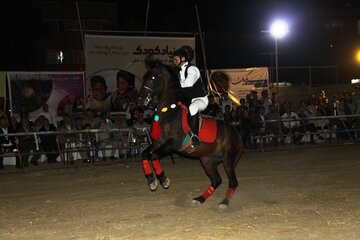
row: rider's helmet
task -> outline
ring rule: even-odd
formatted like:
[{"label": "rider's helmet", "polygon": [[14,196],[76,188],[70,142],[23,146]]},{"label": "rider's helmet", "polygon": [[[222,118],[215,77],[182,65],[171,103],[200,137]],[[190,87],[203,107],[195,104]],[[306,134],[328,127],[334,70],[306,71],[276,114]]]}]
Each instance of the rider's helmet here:
[{"label": "rider's helmet", "polygon": [[194,50],[188,45],[184,45],[179,49],[182,49],[187,53],[188,59],[185,59],[189,62],[191,62],[193,60],[194,56]]},{"label": "rider's helmet", "polygon": [[188,53],[183,49],[181,48],[178,49],[173,52],[173,57],[177,56],[181,58],[185,58],[185,61],[188,61],[189,59]]}]

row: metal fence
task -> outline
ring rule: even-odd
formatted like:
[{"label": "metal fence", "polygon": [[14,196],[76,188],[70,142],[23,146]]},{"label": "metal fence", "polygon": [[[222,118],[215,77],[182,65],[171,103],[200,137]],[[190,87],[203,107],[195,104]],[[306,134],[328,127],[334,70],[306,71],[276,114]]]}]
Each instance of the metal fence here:
[{"label": "metal fence", "polygon": [[[40,163],[48,161],[50,164],[49,157],[56,156],[54,163],[63,166],[67,166],[77,164],[93,164],[107,160],[135,161],[139,160],[141,151],[151,144],[151,138],[149,128],[125,128],[123,129],[112,129],[106,130],[98,129],[80,130],[58,131],[19,133],[0,134],[0,138],[9,139],[14,139],[11,144],[1,144],[1,157],[4,165],[12,165],[18,168],[25,168],[30,165],[37,165]],[[102,137],[103,133],[112,137],[106,138]],[[22,138],[27,137],[27,144]],[[44,136],[51,136],[54,138],[44,138]],[[51,144],[50,148],[45,146]],[[34,158],[38,158],[35,162]]]},{"label": "metal fence", "polygon": [[[355,144],[360,143],[360,115],[344,115],[340,116],[333,116],[311,117],[300,119],[295,119],[291,118],[287,119],[271,120],[264,120],[264,128],[252,132],[250,141],[251,145],[250,148],[257,150],[265,151],[277,149],[291,149],[310,146],[325,146],[331,144]],[[287,122],[299,122],[298,126],[293,130],[287,132],[283,131],[283,124]],[[314,124],[316,130],[311,130],[305,126],[309,126],[309,121]],[[328,122],[324,127],[320,127],[320,124],[316,125],[317,122],[322,122],[324,121]],[[274,124],[278,126],[277,129],[267,127],[270,125],[274,126]]]},{"label": "metal fence", "polygon": [[[6,168],[16,169],[14,166],[23,169],[31,165],[33,156],[41,156],[40,163],[47,161],[50,154],[56,155],[56,162],[54,165],[62,167],[74,165],[90,165],[102,163],[105,157],[107,157],[107,162],[116,162],[139,161],[142,151],[151,144],[151,138],[149,128],[125,128],[123,129],[97,130],[98,129],[84,130],[56,131],[23,133],[0,134],[0,138],[16,138],[15,145],[11,148],[2,145],[0,157],[2,158],[4,165],[14,165]],[[244,142],[248,141],[250,145],[246,146],[248,151],[254,151],[288,150],[290,149],[323,146],[337,144],[355,144],[360,143],[360,115],[348,115],[344,116],[328,116],[299,119],[291,119],[265,120],[263,128],[251,131],[249,139],[244,139]],[[315,132],[305,128],[305,121],[311,121],[315,122],[324,120],[328,122],[327,127],[317,128]],[[54,136],[56,146],[50,151],[43,148],[44,142],[41,142],[41,136]],[[285,122],[299,121],[298,128],[293,131],[284,132],[282,128]],[[30,137],[34,148],[23,150],[21,143],[21,138],[25,136]],[[100,134],[111,134],[112,138],[106,139],[102,138]],[[232,123],[239,128],[240,134],[243,130],[240,123]],[[92,137],[86,139],[85,135],[91,135]]]}]

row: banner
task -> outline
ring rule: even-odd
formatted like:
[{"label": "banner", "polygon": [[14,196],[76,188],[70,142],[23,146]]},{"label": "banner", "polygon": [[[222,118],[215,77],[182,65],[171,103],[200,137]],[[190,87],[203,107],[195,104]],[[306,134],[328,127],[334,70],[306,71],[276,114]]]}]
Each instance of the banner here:
[{"label": "banner", "polygon": [[269,90],[269,72],[267,67],[256,67],[254,68],[227,69],[212,69],[210,79],[216,79],[216,81],[223,82],[219,85],[223,86],[225,81],[227,85],[226,87],[234,96],[234,97],[238,99],[243,98],[252,91],[256,91],[259,93],[264,90]]},{"label": "banner", "polygon": [[6,72],[4,72],[0,71],[0,110],[5,111],[5,107],[6,91]]},{"label": "banner", "polygon": [[147,56],[151,55],[166,63],[172,63],[172,52],[184,45],[188,45],[195,49],[195,38],[147,37],[121,36],[91,35],[85,34],[85,41],[86,77],[86,98],[87,106],[100,112],[109,111],[126,111],[132,99],[134,99],[142,83],[142,78],[145,73],[145,66],[144,61]]},{"label": "banner", "polygon": [[78,110],[79,112],[85,108],[84,95],[84,72],[7,72],[7,76],[9,89],[9,96],[11,115],[19,118],[24,114],[29,114],[29,117],[34,121],[42,111],[42,105],[47,104],[51,110],[54,110],[59,118],[66,113],[70,115],[75,114]]}]

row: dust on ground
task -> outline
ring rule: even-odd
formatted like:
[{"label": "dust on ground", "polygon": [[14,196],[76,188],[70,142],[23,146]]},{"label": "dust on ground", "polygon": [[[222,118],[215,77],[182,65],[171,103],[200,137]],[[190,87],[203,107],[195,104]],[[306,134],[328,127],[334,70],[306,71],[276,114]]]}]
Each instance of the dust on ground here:
[{"label": "dust on ground", "polygon": [[303,149],[290,151],[245,153],[236,169],[239,185],[226,212],[220,212],[217,206],[224,196],[227,186],[227,180],[223,168],[218,166],[224,182],[207,202],[197,207],[191,207],[191,199],[201,194],[210,183],[197,160],[176,159],[174,166],[168,158],[162,161],[163,167],[171,180],[171,187],[167,190],[160,188],[155,192],[149,192],[140,162],[121,163],[102,165],[46,169],[33,168],[14,173],[0,173],[0,239],[47,239],[51,240],[70,239],[84,239],[104,240],[127,239],[255,239],[360,239],[360,149],[358,145],[350,145],[327,148]]}]

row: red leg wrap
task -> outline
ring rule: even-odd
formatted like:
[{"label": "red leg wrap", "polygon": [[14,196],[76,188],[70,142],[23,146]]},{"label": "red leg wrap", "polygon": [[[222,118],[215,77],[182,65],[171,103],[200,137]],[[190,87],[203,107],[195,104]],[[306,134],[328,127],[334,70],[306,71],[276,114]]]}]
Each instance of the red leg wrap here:
[{"label": "red leg wrap", "polygon": [[161,132],[160,128],[159,123],[158,121],[154,121],[152,127],[151,135],[154,140],[156,141],[159,137],[161,133]]},{"label": "red leg wrap", "polygon": [[232,198],[234,191],[234,189],[229,187],[227,190],[225,197],[225,199],[229,200],[230,199]]},{"label": "red leg wrap", "polygon": [[152,174],[152,170],[149,162],[147,159],[144,159],[142,162],[143,168],[145,175],[149,175]]},{"label": "red leg wrap", "polygon": [[155,170],[156,175],[160,175],[163,171],[162,166],[161,168],[160,161],[158,160],[153,160],[152,163]]},{"label": "red leg wrap", "polygon": [[206,199],[212,195],[215,189],[213,188],[215,187],[209,186],[205,192],[204,190],[204,192],[201,196],[205,198]]}]

